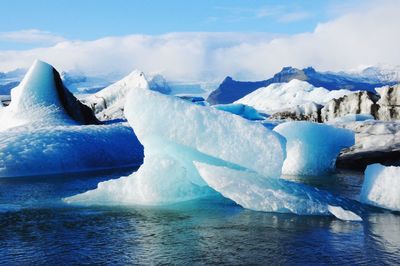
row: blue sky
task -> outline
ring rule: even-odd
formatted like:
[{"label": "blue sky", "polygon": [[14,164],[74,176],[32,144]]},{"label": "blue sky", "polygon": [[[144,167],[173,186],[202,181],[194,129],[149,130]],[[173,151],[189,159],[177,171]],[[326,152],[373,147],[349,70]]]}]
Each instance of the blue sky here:
[{"label": "blue sky", "polygon": [[[272,0],[251,0],[247,1],[229,0],[214,1],[210,0],[187,1],[183,0],[140,0],[59,0],[55,1],[43,0],[28,1],[24,0],[2,0],[1,5],[2,13],[0,17],[0,32],[13,32],[30,29],[34,29],[68,39],[91,40],[107,36],[118,36],[132,34],[146,34],[153,35],[171,32],[264,32],[280,34],[291,34],[312,31],[317,24],[328,20],[340,14],[342,9],[354,6],[359,0],[346,1],[330,0],[309,0],[305,1],[287,0],[280,1]],[[43,41],[36,41],[32,39],[23,40],[23,38],[1,38],[0,43],[0,49],[23,49],[43,45]]]},{"label": "blue sky", "polygon": [[59,71],[75,71],[91,75],[106,75],[110,73],[126,74],[137,68],[148,74],[162,74],[168,79],[180,81],[221,81],[227,74],[237,79],[256,80],[268,78],[286,65],[300,68],[312,66],[321,71],[350,71],[368,66],[381,64],[400,65],[400,55],[398,51],[400,19],[400,0],[283,0],[279,1],[267,0],[195,0],[152,0],[135,1],[131,0],[31,0],[2,0],[0,4],[0,72],[29,67],[36,58],[54,65]]}]

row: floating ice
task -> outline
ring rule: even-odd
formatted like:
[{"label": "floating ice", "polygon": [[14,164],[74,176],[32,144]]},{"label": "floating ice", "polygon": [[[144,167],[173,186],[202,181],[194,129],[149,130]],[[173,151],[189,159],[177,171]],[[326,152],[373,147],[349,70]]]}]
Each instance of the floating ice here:
[{"label": "floating ice", "polygon": [[259,124],[244,119],[235,115],[209,107],[199,106],[178,98],[161,94],[147,89],[138,88],[130,91],[125,107],[125,114],[129,123],[134,129],[139,139],[145,147],[146,154],[157,152],[167,143],[171,143],[174,155],[182,153],[187,158],[193,160],[201,156],[206,156],[254,170],[265,176],[274,177],[280,177],[282,164],[285,157],[285,143],[284,138],[275,132],[269,130]]},{"label": "floating ice", "polygon": [[125,115],[145,148],[145,161],[137,173],[117,180],[104,182],[95,190],[66,199],[68,202],[80,204],[95,204],[99,201],[104,204],[137,204],[156,205],[176,202],[194,198],[204,196],[204,191],[208,191],[206,184],[199,174],[193,163],[195,161],[227,166],[237,169],[249,168],[262,174],[267,177],[280,177],[282,164],[285,157],[284,138],[260,125],[223,111],[208,107],[199,106],[176,97],[164,95],[144,88],[136,88],[129,93],[125,107]]},{"label": "floating ice", "polygon": [[184,165],[174,158],[167,155],[154,155],[147,157],[146,155],[143,165],[136,173],[116,180],[111,180],[99,183],[98,188],[63,200],[68,203],[77,203],[81,205],[116,205],[120,204],[135,205],[165,205],[189,200],[208,195],[212,193],[211,189],[206,186],[200,186],[190,182],[187,176],[187,170]]},{"label": "floating ice", "polygon": [[0,117],[0,130],[4,130],[21,125],[33,124],[37,127],[51,123],[59,125],[74,124],[94,124],[98,122],[88,107],[80,103],[63,85],[59,74],[51,65],[37,60],[33,64],[20,84],[15,88],[11,90],[11,102],[9,106],[1,110]]},{"label": "floating ice", "polygon": [[220,105],[214,105],[213,107],[219,110],[225,111],[230,113],[235,114],[247,119],[252,120],[263,120],[266,118],[262,115],[255,109],[253,107],[242,104],[222,104]]},{"label": "floating ice", "polygon": [[110,125],[85,125],[98,123],[90,108],[82,104],[65,88],[57,71],[51,66],[43,62],[36,61],[30,69],[19,86],[11,91],[11,104],[0,111],[0,177],[11,177],[32,175],[55,174],[70,172],[88,171],[118,167],[136,166],[140,165],[143,159],[143,148],[131,128],[121,123]]},{"label": "floating ice", "polygon": [[391,210],[400,211],[400,167],[390,166],[392,167],[386,167],[380,164],[373,164],[366,167],[364,181],[361,192],[360,197],[361,202],[371,205]]},{"label": "floating ice", "polygon": [[284,136],[287,141],[286,147],[287,157],[284,162],[282,172],[285,175],[305,175],[314,176],[324,174],[333,170],[335,166],[336,159],[342,149],[354,145],[355,141],[354,133],[348,130],[335,128],[331,126],[309,122],[300,121],[298,122],[289,122],[283,123],[274,128],[274,130]]},{"label": "floating ice", "polygon": [[13,177],[65,173],[106,169],[117,167],[127,167],[138,166],[142,163],[143,153],[143,148],[137,139],[133,131],[129,126],[120,124],[115,124],[111,125],[97,125],[53,126],[41,127],[36,129],[24,127],[20,127],[15,129],[11,129],[0,134],[0,177]]},{"label": "floating ice", "polygon": [[246,170],[236,170],[225,167],[220,167],[196,162],[195,164],[199,172],[209,186],[219,192],[224,196],[234,201],[242,207],[258,211],[287,213],[291,213],[303,215],[334,215],[340,219],[349,220],[362,220],[359,216],[351,211],[342,209],[345,206],[351,209],[351,204],[346,202],[346,200],[337,198],[328,193],[306,185],[281,179],[263,177],[256,173]]}]

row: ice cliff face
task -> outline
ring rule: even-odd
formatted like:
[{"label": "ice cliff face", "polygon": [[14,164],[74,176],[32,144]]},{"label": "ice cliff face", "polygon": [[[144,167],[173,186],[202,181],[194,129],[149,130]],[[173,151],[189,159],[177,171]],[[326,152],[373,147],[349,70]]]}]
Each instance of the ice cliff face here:
[{"label": "ice cliff face", "polygon": [[384,120],[388,121],[393,120],[399,120],[400,118],[400,85],[395,85],[397,86],[387,86],[380,88],[377,89],[377,91],[380,96],[380,98],[377,103],[379,105],[379,109],[377,114],[377,118],[380,120]]},{"label": "ice cliff face", "polygon": [[321,113],[321,117],[323,122],[327,121],[350,114],[372,114],[375,118],[379,107],[378,107],[376,103],[378,98],[375,94],[364,91],[351,94],[342,97],[338,99],[334,99],[330,101],[322,108]]}]

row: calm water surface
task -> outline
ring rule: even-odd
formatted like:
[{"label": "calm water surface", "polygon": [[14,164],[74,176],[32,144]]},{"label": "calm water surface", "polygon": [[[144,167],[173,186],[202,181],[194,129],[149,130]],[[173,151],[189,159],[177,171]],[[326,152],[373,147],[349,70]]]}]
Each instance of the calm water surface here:
[{"label": "calm water surface", "polygon": [[[110,265],[145,264],[230,264],[303,264],[354,264],[393,265],[400,264],[400,214],[366,207],[367,213],[362,223],[341,221],[330,217],[302,216],[256,212],[243,209],[232,202],[221,197],[198,200],[173,206],[153,208],[135,207],[76,207],[63,204],[61,198],[95,188],[99,181],[117,177],[128,173],[116,172],[93,175],[84,174],[72,176],[62,176],[10,179],[0,179],[0,265],[39,265],[91,264]],[[357,199],[362,181],[361,175],[352,173],[343,173],[330,177],[330,181],[312,180],[310,183],[339,195]]]}]

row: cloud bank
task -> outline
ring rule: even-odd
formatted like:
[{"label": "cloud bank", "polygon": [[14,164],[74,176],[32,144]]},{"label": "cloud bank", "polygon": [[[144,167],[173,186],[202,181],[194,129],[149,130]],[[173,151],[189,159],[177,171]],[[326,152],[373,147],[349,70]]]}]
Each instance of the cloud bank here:
[{"label": "cloud bank", "polygon": [[400,39],[398,32],[400,25],[400,1],[381,1],[374,4],[368,4],[328,22],[319,24],[313,32],[299,34],[288,36],[276,36],[264,33],[172,33],[154,36],[144,35],[134,35],[104,38],[92,41],[75,41],[60,39],[54,46],[18,51],[0,51],[0,71],[6,71],[21,67],[27,67],[37,58],[49,62],[61,70],[73,70],[92,75],[115,73],[126,74],[135,68],[148,73],[161,73],[171,80],[184,80],[188,81],[203,80],[219,80],[228,74],[238,79],[263,79],[278,71],[284,66],[306,67],[311,65],[321,70],[331,70],[335,71],[353,69],[357,67],[382,63],[398,65],[400,61],[399,43]]}]

